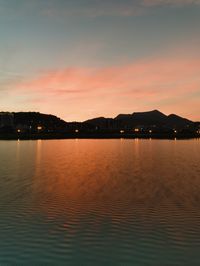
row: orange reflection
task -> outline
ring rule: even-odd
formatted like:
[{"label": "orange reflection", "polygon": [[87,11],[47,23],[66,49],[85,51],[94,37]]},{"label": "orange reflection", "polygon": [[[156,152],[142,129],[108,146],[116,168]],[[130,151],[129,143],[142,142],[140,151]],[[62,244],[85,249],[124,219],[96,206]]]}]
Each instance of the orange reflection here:
[{"label": "orange reflection", "polygon": [[[36,168],[33,183],[33,192],[39,189],[38,200],[38,210],[50,220],[59,219],[63,216],[63,227],[68,228],[69,226],[68,221],[81,221],[87,219],[88,216],[95,216],[92,225],[96,229],[105,218],[109,220],[111,224],[119,223],[125,225],[129,219],[139,219],[145,230],[153,230],[156,224],[162,224],[167,214],[167,227],[173,224],[188,223],[189,219],[188,215],[192,215],[192,211],[199,206],[200,195],[198,192],[200,189],[200,178],[196,171],[199,171],[198,162],[200,147],[199,141],[194,145],[187,145],[188,142],[180,141],[179,142],[158,140],[134,140],[62,140],[37,142],[36,159]],[[179,226],[172,234],[176,235],[180,239],[183,228]],[[184,157],[187,151],[188,157]]]}]

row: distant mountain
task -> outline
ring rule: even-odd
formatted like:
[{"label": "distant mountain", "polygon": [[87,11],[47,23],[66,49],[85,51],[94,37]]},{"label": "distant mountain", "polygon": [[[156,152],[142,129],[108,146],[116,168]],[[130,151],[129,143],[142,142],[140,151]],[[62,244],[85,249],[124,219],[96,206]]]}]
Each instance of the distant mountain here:
[{"label": "distant mountain", "polygon": [[157,110],[152,110],[154,111],[144,112],[136,112],[131,115],[125,115],[121,114],[116,117],[115,120],[120,120],[124,125],[128,125],[132,126],[137,125],[151,125],[158,124],[160,125],[166,123],[167,117],[166,115]]},{"label": "distant mountain", "polygon": [[14,123],[15,127],[30,127],[33,129],[39,127],[37,126],[42,126],[43,129],[47,129],[52,130],[62,129],[66,127],[67,123],[63,120],[53,115],[38,113],[40,112],[15,112],[17,113],[13,113],[14,117]]},{"label": "distant mountain", "polygon": [[91,119],[84,122],[82,123],[87,123],[88,125],[92,125],[98,128],[107,128],[112,127],[113,123],[114,125],[114,120],[113,118],[109,118],[99,117],[97,118]]},{"label": "distant mountain", "polygon": [[150,119],[158,120],[168,117],[162,113],[161,112],[157,110],[152,110],[154,111],[142,112],[135,112],[132,114],[122,114],[118,115],[115,119],[136,119],[134,120],[147,119],[145,120]]},{"label": "distant mountain", "polygon": [[135,112],[132,114],[120,114],[113,119],[111,118],[107,118],[101,117],[88,120],[86,122],[97,126],[102,128],[106,128],[110,126],[110,127],[115,128],[123,127],[124,128],[131,128],[137,126],[152,126],[163,127],[163,126],[171,128],[176,127],[186,127],[194,125],[194,122],[191,121],[187,119],[174,114],[172,114],[168,116],[157,110],[152,110],[154,111],[142,112]]},{"label": "distant mountain", "polygon": [[38,113],[40,112],[18,112],[14,113],[4,112],[0,112],[0,132],[13,132],[26,133],[24,132],[32,133],[45,132],[43,133],[54,132],[61,132],[65,133],[74,132],[86,132],[84,133],[93,132],[97,133],[100,132],[110,132],[108,133],[118,132],[122,129],[132,132],[133,129],[137,127],[144,131],[148,131],[151,129],[155,132],[164,132],[169,131],[173,129],[179,129],[183,131],[193,131],[197,132],[200,127],[200,123],[191,121],[187,119],[174,114],[168,116],[157,110],[145,112],[135,112],[131,114],[120,114],[114,118],[99,117],[88,120],[84,122],[67,122],[53,115]]},{"label": "distant mountain", "polygon": [[167,124],[177,126],[189,126],[194,124],[195,123],[185,118],[183,118],[179,116],[174,114],[170,114],[167,118]]},{"label": "distant mountain", "polygon": [[117,120],[124,120],[131,119],[132,118],[132,114],[120,114],[116,117],[114,118]]}]

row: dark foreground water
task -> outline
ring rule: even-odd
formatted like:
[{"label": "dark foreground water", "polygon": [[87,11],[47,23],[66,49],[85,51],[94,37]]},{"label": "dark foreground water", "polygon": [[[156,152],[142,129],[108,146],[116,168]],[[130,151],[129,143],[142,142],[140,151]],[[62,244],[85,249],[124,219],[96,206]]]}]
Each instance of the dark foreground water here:
[{"label": "dark foreground water", "polygon": [[150,265],[200,265],[200,140],[175,141],[171,140],[48,140],[46,141],[0,141],[0,265]]}]

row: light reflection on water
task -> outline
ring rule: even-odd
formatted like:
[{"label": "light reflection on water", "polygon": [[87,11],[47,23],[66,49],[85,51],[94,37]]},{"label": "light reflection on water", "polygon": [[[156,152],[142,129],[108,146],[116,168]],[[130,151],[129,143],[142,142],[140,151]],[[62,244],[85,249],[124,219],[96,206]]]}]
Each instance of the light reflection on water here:
[{"label": "light reflection on water", "polygon": [[31,141],[0,141],[0,265],[15,264],[20,265],[30,263],[34,264],[79,265],[200,265],[200,164],[200,140],[171,141],[167,140],[82,140]]}]

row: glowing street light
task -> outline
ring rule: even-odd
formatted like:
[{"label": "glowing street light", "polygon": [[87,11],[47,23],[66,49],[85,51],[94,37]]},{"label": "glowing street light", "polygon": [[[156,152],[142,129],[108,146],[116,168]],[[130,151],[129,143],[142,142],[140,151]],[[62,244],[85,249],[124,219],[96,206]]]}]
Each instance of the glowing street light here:
[{"label": "glowing street light", "polygon": [[152,130],[149,130],[149,133],[152,133]]},{"label": "glowing street light", "polygon": [[20,133],[22,131],[19,129],[17,129],[17,133]]},{"label": "glowing street light", "polygon": [[74,131],[77,133],[80,131],[77,129]]},{"label": "glowing street light", "polygon": [[137,128],[134,129],[135,132],[139,132],[139,129]]},{"label": "glowing street light", "polygon": [[120,133],[123,134],[124,132],[124,130],[120,130]]},{"label": "glowing street light", "polygon": [[42,130],[42,126],[37,126],[37,130],[39,131]]}]

